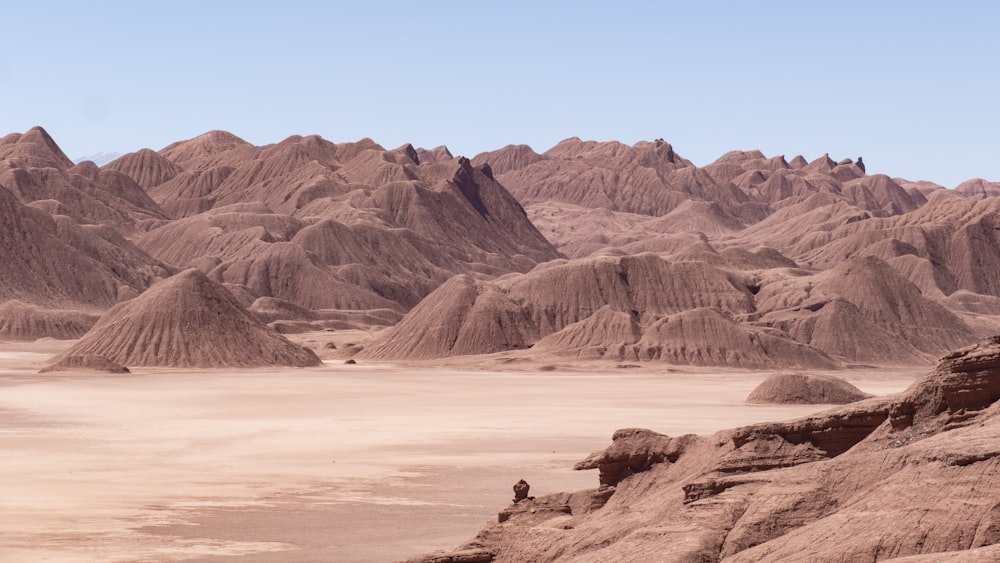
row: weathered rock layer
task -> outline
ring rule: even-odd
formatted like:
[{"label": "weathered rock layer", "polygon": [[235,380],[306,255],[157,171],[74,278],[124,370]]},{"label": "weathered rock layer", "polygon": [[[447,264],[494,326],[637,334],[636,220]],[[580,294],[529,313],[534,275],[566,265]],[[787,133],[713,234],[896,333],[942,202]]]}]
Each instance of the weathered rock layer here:
[{"label": "weathered rock layer", "polygon": [[[753,425],[706,436],[669,437],[649,430],[630,429],[616,432],[611,446],[579,463],[577,469],[599,469],[599,489],[526,500],[504,511],[504,522],[489,527],[455,553],[477,554],[485,561],[616,561],[659,560],[668,552],[672,561],[770,562],[800,560],[823,562],[896,560],[907,561],[977,561],[995,558],[1000,540],[1000,344],[1000,338],[947,355],[932,371],[901,394],[871,399],[796,421]],[[419,561],[447,560],[445,552]]]}]

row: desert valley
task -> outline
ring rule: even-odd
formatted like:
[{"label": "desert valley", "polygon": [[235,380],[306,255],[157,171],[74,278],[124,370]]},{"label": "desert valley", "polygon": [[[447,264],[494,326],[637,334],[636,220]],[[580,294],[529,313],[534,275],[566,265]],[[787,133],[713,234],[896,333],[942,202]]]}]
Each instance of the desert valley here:
[{"label": "desert valley", "polygon": [[[305,135],[258,147],[224,130],[124,155],[104,165],[71,161],[43,128],[0,137],[0,447],[0,559],[15,561],[412,561],[443,563],[507,561],[988,561],[1000,558],[1000,182],[972,179],[953,187],[868,173],[862,157],[769,155],[734,150],[699,168],[662,139],[628,144],[567,139],[542,152],[517,144],[465,158],[443,146],[386,148],[369,139],[343,143]],[[532,495],[512,504],[512,486],[523,478]]]}]

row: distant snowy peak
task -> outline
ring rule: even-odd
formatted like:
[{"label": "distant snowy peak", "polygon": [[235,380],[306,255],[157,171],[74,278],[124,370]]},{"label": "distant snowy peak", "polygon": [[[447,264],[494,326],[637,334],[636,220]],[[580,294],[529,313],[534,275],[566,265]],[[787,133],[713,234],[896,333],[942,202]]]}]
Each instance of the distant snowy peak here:
[{"label": "distant snowy peak", "polygon": [[122,156],[122,153],[114,152],[102,152],[91,155],[79,157],[73,160],[74,164],[89,160],[94,162],[98,166],[102,166],[117,159]]}]

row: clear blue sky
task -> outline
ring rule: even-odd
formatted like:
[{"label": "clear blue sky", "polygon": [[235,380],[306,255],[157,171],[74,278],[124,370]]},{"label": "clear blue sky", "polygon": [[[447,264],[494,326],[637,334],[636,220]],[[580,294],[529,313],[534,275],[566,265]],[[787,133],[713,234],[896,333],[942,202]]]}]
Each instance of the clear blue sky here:
[{"label": "clear blue sky", "polygon": [[226,129],[256,144],[274,143],[291,134],[317,134],[336,142],[370,137],[386,147],[448,145],[455,154],[471,155],[512,143],[526,143],[541,152],[567,136],[627,142],[664,137],[684,156],[703,166],[731,149],[760,149],[770,156],[803,154],[810,160],[828,151],[834,159],[864,155],[869,171],[935,181],[950,187],[970,177],[1000,178],[1000,2],[741,2],[519,2],[455,2],[149,1],[20,2],[3,6],[0,64],[0,135],[42,124],[72,158],[98,152],[155,148],[214,129]]}]

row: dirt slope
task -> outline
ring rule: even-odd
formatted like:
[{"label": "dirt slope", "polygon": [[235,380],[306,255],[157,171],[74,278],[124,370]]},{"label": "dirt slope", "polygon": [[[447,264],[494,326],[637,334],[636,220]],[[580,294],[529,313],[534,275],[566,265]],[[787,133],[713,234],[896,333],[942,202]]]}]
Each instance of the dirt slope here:
[{"label": "dirt slope", "polygon": [[124,366],[191,367],[257,367],[277,365],[302,367],[319,365],[320,361],[313,352],[289,342],[249,314],[224,287],[210,280],[198,270],[190,269],[156,284],[140,296],[113,308],[75,345],[61,357],[97,355]]}]

